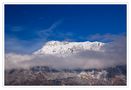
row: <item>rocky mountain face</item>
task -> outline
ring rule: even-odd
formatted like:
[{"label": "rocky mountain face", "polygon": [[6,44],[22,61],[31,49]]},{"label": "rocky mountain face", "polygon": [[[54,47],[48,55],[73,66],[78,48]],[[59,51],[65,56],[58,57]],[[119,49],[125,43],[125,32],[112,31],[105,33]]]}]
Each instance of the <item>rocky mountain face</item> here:
[{"label": "rocky mountain face", "polygon": [[46,66],[34,66],[36,67],[32,67],[29,69],[14,69],[5,71],[5,85],[126,85],[126,66],[118,66],[109,68],[101,69],[67,69],[57,69]]}]

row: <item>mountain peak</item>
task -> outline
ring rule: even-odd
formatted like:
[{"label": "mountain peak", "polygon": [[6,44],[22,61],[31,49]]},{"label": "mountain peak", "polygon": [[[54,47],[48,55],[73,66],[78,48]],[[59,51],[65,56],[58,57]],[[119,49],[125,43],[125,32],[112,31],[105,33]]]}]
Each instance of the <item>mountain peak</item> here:
[{"label": "mountain peak", "polygon": [[93,51],[102,51],[102,47],[103,47],[105,43],[94,41],[96,42],[91,42],[87,41],[83,42],[74,42],[60,41],[50,41],[48,42],[39,50],[33,53],[33,54],[38,55],[42,55],[46,54],[50,55],[63,56],[69,56],[73,54],[74,54],[84,51],[88,50]]},{"label": "mountain peak", "polygon": [[45,44],[46,45],[52,46],[59,45],[64,45],[70,43],[66,41],[61,42],[59,41],[50,41]]}]

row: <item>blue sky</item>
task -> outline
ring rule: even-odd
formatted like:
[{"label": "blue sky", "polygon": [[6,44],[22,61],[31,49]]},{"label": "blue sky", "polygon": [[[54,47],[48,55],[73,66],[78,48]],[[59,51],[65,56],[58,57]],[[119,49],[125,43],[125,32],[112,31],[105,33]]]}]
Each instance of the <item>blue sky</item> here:
[{"label": "blue sky", "polygon": [[124,34],[125,36],[126,32],[126,5],[5,5],[5,51],[8,52],[26,53],[30,53],[42,47],[45,42],[52,40],[67,41],[88,41],[86,40],[93,41],[101,41],[105,42],[110,38],[119,36]]}]

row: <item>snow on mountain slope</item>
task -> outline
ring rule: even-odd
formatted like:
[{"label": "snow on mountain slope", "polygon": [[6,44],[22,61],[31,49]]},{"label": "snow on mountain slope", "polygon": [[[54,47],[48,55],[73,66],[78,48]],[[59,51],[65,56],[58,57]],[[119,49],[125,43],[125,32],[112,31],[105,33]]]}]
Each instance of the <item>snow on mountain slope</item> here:
[{"label": "snow on mountain slope", "polygon": [[88,42],[90,41],[82,42],[67,42],[63,41],[65,42],[55,41],[50,41],[48,42],[39,50],[33,53],[33,54],[38,55],[45,55],[43,54],[49,55],[64,56],[70,56],[70,55],[78,53],[84,51],[88,50],[91,51],[101,51],[99,52],[103,51],[102,48],[105,44],[106,43],[98,42]]}]

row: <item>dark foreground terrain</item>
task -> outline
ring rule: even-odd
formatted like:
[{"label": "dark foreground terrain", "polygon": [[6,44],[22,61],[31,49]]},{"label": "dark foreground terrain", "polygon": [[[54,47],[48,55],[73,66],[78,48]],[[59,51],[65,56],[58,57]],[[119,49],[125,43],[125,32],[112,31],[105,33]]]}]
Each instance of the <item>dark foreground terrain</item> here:
[{"label": "dark foreground terrain", "polygon": [[63,69],[59,70],[55,69],[45,66],[36,66],[29,69],[17,69],[5,70],[5,85],[126,85],[126,66],[119,66],[103,69],[72,69],[74,70],[67,69]]}]

